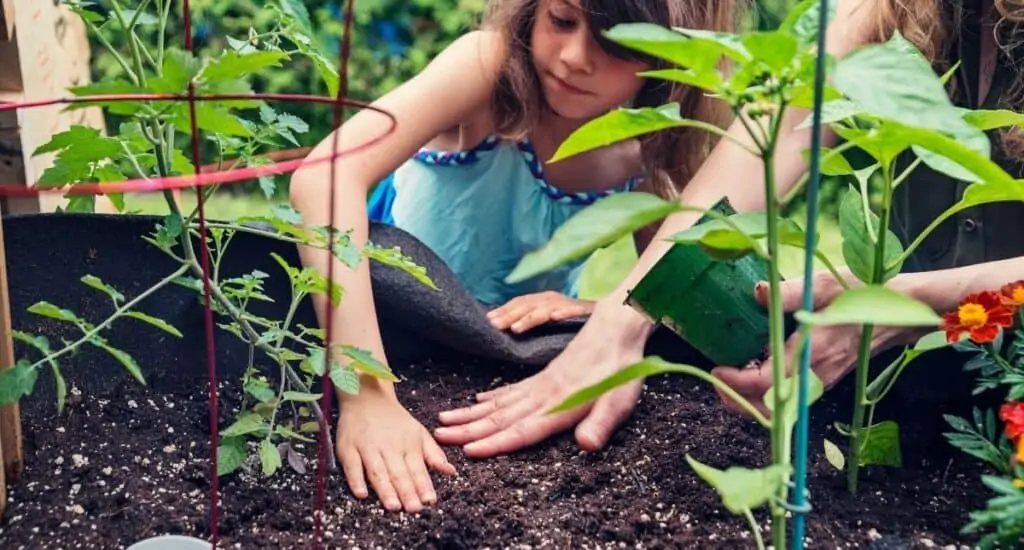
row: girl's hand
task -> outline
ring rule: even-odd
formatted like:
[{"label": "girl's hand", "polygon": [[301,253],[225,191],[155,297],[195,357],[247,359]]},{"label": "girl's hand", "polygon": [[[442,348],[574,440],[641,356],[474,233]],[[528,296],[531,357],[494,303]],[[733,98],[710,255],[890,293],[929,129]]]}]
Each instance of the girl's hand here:
[{"label": "girl's hand", "polygon": [[500,330],[509,330],[518,334],[549,322],[557,322],[592,313],[595,302],[574,299],[557,292],[547,291],[517,297],[488,313],[488,318],[494,327]]},{"label": "girl's hand", "polygon": [[[855,367],[857,361],[862,330],[860,325],[833,325],[813,328],[810,336],[812,344],[811,357],[811,368],[827,389],[831,388]],[[772,384],[772,357],[768,356],[763,363],[742,368],[724,366],[713,369],[711,373],[730,386],[749,401],[767,417],[771,415],[764,402],[765,397]],[[895,345],[912,343],[915,336],[924,334],[914,328],[902,327],[876,326],[872,332],[871,357]],[[815,275],[814,288],[814,309],[819,310],[829,305],[843,290],[838,281],[827,271]],[[802,308],[803,279],[783,281],[781,288],[781,300],[785,311],[792,312]],[[800,333],[794,333],[788,340],[785,347],[787,376],[793,366],[798,365],[800,340]],[[769,300],[769,290],[767,284],[759,284],[755,290],[755,298],[767,308]],[[735,402],[720,394],[725,406],[736,413],[747,414]],[[848,272],[840,272],[849,284],[857,284],[857,280]]]},{"label": "girl's hand", "polygon": [[427,430],[391,395],[364,386],[358,396],[344,402],[337,426],[336,447],[349,486],[355,498],[364,499],[369,496],[366,480],[368,478],[384,507],[390,511],[420,512],[424,506],[437,502],[428,467],[449,475],[456,475],[456,470],[447,460],[446,456]]},{"label": "girl's hand", "polygon": [[631,311],[616,307],[607,315],[601,314],[599,306],[594,315],[560,355],[539,373],[516,383],[477,395],[477,404],[440,413],[440,420],[445,426],[435,430],[435,437],[444,445],[461,445],[466,454],[477,459],[510,453],[534,444],[574,426],[576,439],[582,450],[593,451],[604,447],[618,426],[628,418],[638,401],[643,385],[643,380],[636,380],[609,392],[590,404],[556,414],[548,413],[573,393],[600,381],[625,367],[642,359],[646,338],[625,333],[620,323],[623,315],[630,315]]}]

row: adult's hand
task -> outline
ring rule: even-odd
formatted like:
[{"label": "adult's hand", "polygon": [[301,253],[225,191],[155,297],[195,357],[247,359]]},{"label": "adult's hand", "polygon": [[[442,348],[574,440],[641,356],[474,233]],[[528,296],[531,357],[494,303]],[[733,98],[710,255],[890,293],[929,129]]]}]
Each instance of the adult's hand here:
[{"label": "adult's hand", "polygon": [[478,404],[440,413],[440,420],[445,426],[434,431],[436,441],[446,445],[462,445],[466,454],[476,459],[509,453],[537,443],[574,426],[576,439],[581,448],[588,451],[598,450],[606,444],[620,424],[628,418],[637,403],[643,383],[640,379],[619,387],[590,404],[557,414],[548,413],[573,393],[598,382],[623,368],[641,360],[646,339],[635,337],[622,329],[622,315],[630,315],[620,306],[605,313],[598,304],[593,315],[564,351],[541,372],[519,382],[477,395]]},{"label": "adult's hand", "polygon": [[[811,368],[828,390],[853,369],[857,361],[862,330],[860,325],[832,325],[811,328]],[[766,416],[771,416],[764,402],[765,396],[772,384],[772,357],[768,356],[763,363],[750,365],[742,368],[723,366],[713,369],[712,374],[727,384],[748,400]],[[919,331],[905,327],[876,326],[872,332],[871,357],[895,345],[913,342],[914,335],[919,335]],[[813,307],[816,311],[827,307],[844,289],[830,272],[825,271],[815,274],[813,286]],[[802,308],[803,278],[784,281],[780,289],[780,298],[785,312],[793,312]],[[798,331],[787,340],[784,351],[787,373],[797,364],[801,337]],[[754,289],[755,299],[765,307],[769,305],[769,286],[765,283],[759,283]],[[725,406],[736,413],[747,414],[738,404],[720,393]],[[849,271],[841,271],[842,278],[852,285],[858,283]]]}]

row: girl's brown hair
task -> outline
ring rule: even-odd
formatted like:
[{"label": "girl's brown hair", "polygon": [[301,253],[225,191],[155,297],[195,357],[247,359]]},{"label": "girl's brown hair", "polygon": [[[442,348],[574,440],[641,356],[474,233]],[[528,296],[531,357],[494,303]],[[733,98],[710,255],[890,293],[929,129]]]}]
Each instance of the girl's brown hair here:
[{"label": "girl's brown hair", "polygon": [[[490,0],[483,27],[503,32],[508,39],[509,53],[495,90],[493,105],[496,132],[505,137],[520,138],[535,126],[544,107],[542,93],[532,65],[530,53],[531,35],[537,9],[542,0]],[[637,56],[607,41],[600,33],[619,23],[641,22],[676,27],[735,32],[742,12],[741,5],[747,0],[579,0],[580,7],[586,15],[588,27],[601,46],[611,55],[630,59]],[[666,198],[674,197],[704,161],[717,139],[715,135],[700,129],[680,129],[657,132],[641,138],[643,160],[655,192]],[[731,113],[721,100],[708,97],[702,90],[665,81],[650,79],[636,96],[633,107],[659,106],[672,101],[678,102],[683,116],[724,127],[731,121]]]},{"label": "girl's brown hair", "polygon": [[[873,15],[873,22],[867,38],[871,42],[885,42],[897,30],[920,50],[939,72],[946,72],[957,60],[953,47],[965,19],[963,4],[973,1],[976,6],[981,6],[985,0],[876,0],[876,11]],[[1020,27],[1024,21],[1024,0],[992,0],[998,18],[995,27],[997,45],[1016,66],[1002,70],[1012,70],[1016,75],[1011,85],[998,99],[998,107],[1020,112],[1024,109],[1024,72],[1019,71],[1016,65],[1019,57],[1017,51],[1024,42]],[[1000,130],[999,135],[1004,154],[1017,162],[1024,162],[1024,134],[1016,126]],[[950,79],[950,92],[956,95],[956,79]]]}]

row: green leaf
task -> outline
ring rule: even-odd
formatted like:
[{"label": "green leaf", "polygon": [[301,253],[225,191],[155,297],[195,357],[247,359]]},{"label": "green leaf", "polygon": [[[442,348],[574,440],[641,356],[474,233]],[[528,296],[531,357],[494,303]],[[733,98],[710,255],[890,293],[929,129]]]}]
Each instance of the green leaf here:
[{"label": "green leaf", "polygon": [[269,477],[279,469],[282,463],[280,453],[275,445],[270,442],[268,438],[260,441],[260,457],[263,475]]},{"label": "green leaf", "polygon": [[[200,61],[191,53],[176,47],[169,47],[165,52],[162,75],[159,79],[150,79],[149,84],[156,93],[172,93],[176,94],[185,93],[188,87],[188,83],[199,74],[201,67]],[[197,103],[197,108],[203,103]]]},{"label": "green leaf", "polygon": [[[822,146],[820,158],[820,171],[822,175],[829,176],[845,176],[854,174],[855,170],[841,152]],[[810,158],[810,149],[805,149],[802,153],[805,161],[809,162]]]},{"label": "green leaf", "polygon": [[591,402],[608,392],[631,381],[656,375],[669,373],[688,374],[704,380],[715,385],[724,384],[697,367],[681,364],[670,363],[657,356],[651,356],[618,371],[595,384],[584,388],[572,394],[547,413],[551,414],[566,411]]},{"label": "green leaf", "polygon": [[[845,262],[855,276],[863,282],[871,282],[875,272],[876,245],[873,238],[877,233],[880,220],[876,214],[865,210],[863,195],[851,186],[848,190],[840,206],[839,223],[842,240],[842,251]],[[903,252],[903,247],[898,237],[891,231],[887,230],[884,242],[883,259],[884,265],[888,267],[883,274],[883,283],[900,272],[900,265],[892,265]]]},{"label": "green leaf", "polygon": [[691,69],[659,69],[641,72],[637,76],[644,78],[657,79],[675,82],[692,87],[699,88],[711,93],[717,93],[723,84],[721,76],[715,72],[709,71],[698,72]]},{"label": "green leaf", "polygon": [[252,413],[245,413],[239,417],[236,421],[220,433],[222,437],[227,438],[246,435],[260,432],[267,429],[266,423],[259,415]]},{"label": "green leaf", "polygon": [[281,61],[288,58],[287,52],[279,51],[257,51],[250,53],[240,53],[228,50],[207,65],[199,75],[207,81],[222,81],[235,79],[258,73],[272,67],[281,67]]},{"label": "green leaf", "polygon": [[518,283],[587,255],[596,250],[614,243],[625,236],[662,219],[682,209],[677,202],[664,200],[652,194],[636,192],[611,195],[583,209],[571,217],[555,231],[551,239],[539,249],[527,253],[506,279],[506,283]]},{"label": "green leaf", "polygon": [[138,311],[127,311],[125,315],[147,323],[153,326],[180,338],[184,335],[173,326],[163,320]]},{"label": "green leaf", "polygon": [[840,471],[843,471],[845,467],[845,455],[836,444],[826,438],[824,441],[824,450],[827,461],[835,468]]},{"label": "green leaf", "polygon": [[[379,263],[399,269],[410,275],[419,282],[434,290],[440,290],[428,275],[426,268],[415,263],[411,257],[404,255],[399,247],[384,248],[372,243],[368,243],[363,252],[366,257]],[[339,253],[336,247],[335,254]]]},{"label": "green leaf", "polygon": [[312,30],[310,15],[304,3],[300,0],[277,0],[277,3],[283,12],[292,18],[301,25],[301,30],[308,33]]},{"label": "green leaf", "polygon": [[218,448],[218,462],[217,467],[218,473],[218,477],[232,473],[244,463],[246,454],[246,449],[244,439],[239,437],[223,438]]},{"label": "green leaf", "polygon": [[322,396],[322,394],[315,394],[292,391],[285,391],[282,395],[283,400],[288,401],[301,402],[306,403],[318,401]]},{"label": "green leaf", "polygon": [[13,367],[0,371],[0,406],[17,403],[22,397],[31,395],[38,377],[38,372],[27,360],[19,360]]},{"label": "green leaf", "polygon": [[[856,103],[848,99],[843,98],[824,102],[822,106],[821,120],[822,124],[831,124],[843,121],[859,114],[863,111]],[[809,128],[813,123],[813,116],[809,114],[796,128]]]},{"label": "green leaf", "polygon": [[124,295],[110,285],[103,282],[100,278],[93,275],[85,275],[80,279],[83,283],[90,287],[101,291],[105,293],[113,300],[115,304],[118,304],[125,299]]},{"label": "green leaf", "polygon": [[722,499],[723,504],[732,514],[739,515],[759,507],[768,502],[776,496],[787,479],[789,472],[788,465],[773,465],[760,469],[754,469],[731,467],[723,471],[703,464],[686,454],[686,459],[695,472],[718,492]]},{"label": "green leaf", "polygon": [[266,403],[272,400],[276,397],[276,393],[269,387],[265,381],[259,380],[250,380],[245,386],[245,391],[260,402]]},{"label": "green leaf", "polygon": [[832,75],[832,84],[848,98],[858,104],[865,112],[908,125],[936,129],[951,127],[949,121],[963,125],[963,120],[956,112],[948,95],[931,66],[914,46],[904,39],[897,30],[891,40],[884,43],[872,44],[858,48],[838,61]]},{"label": "green leaf", "polygon": [[48,339],[44,336],[40,335],[33,335],[20,331],[14,330],[16,331],[12,331],[12,337],[14,340],[22,342],[31,346],[38,350],[42,355],[47,356],[51,354],[52,352]]},{"label": "green leaf", "polygon": [[362,373],[368,374],[377,378],[393,382],[397,382],[398,378],[392,373],[388,367],[373,357],[371,352],[349,345],[341,345],[342,353],[351,361],[351,366],[356,370]]},{"label": "green leaf", "polygon": [[357,395],[359,391],[360,385],[359,374],[352,367],[333,364],[330,376],[333,383],[341,390],[352,395]]},{"label": "green leaf", "polygon": [[307,442],[314,443],[313,439],[303,436],[287,426],[278,424],[280,425],[275,426],[274,432],[286,438]]},{"label": "green leaf", "polygon": [[59,365],[54,361],[50,361],[51,371],[54,377],[57,405],[57,410],[58,414],[63,413],[66,403],[67,388],[65,379],[62,375]]},{"label": "green leaf", "polygon": [[[791,431],[798,418],[797,386],[798,376],[790,376],[783,379],[782,395],[785,400],[783,418],[787,433]],[[810,382],[808,386],[808,405],[813,404],[824,395],[824,382],[811,370],[810,375]],[[769,411],[774,412],[774,397],[775,389],[772,385],[764,396],[763,401]]]},{"label": "green leaf", "polygon": [[[779,26],[779,31],[791,33],[799,40],[802,45],[808,45],[815,44],[820,31],[819,22],[821,11],[821,0],[803,0],[790,9],[786,17]],[[831,22],[834,18],[836,10],[835,6],[836,2],[830,2],[826,21]]]},{"label": "green leaf", "polygon": [[78,316],[69,310],[58,307],[48,302],[42,301],[30,306],[27,311],[34,314],[58,320],[77,324],[83,322]]},{"label": "green leaf", "polygon": [[301,367],[304,371],[317,376],[323,376],[325,373],[326,357],[324,348],[308,348],[308,355],[301,364]]},{"label": "green leaf", "polygon": [[761,248],[757,241],[745,234],[730,228],[712,230],[706,233],[699,243],[700,248],[711,258],[721,261],[734,261],[753,253],[761,253]]},{"label": "green leaf", "polygon": [[713,39],[689,37],[676,29],[669,29],[657,24],[645,23],[621,23],[604,32],[605,38],[625,47],[671,63],[680,67],[694,70],[702,74],[716,69],[716,65],[722,56],[727,54],[731,57],[736,54],[735,49],[726,46]]},{"label": "green leaf", "polygon": [[[252,137],[253,133],[242,121],[242,120],[225,109],[208,103],[197,103],[195,117],[199,130],[207,132],[231,136]],[[173,115],[170,120],[179,127],[183,134],[191,136],[191,114],[187,105],[181,104],[172,109]]]},{"label": "green leaf", "polygon": [[897,467],[902,466],[902,458],[899,434],[899,426],[893,421],[884,421],[864,429],[861,433],[862,440],[859,460],[861,466],[874,465]]},{"label": "green leaf", "polygon": [[742,44],[753,58],[764,63],[773,71],[779,71],[791,65],[798,53],[799,45],[797,38],[787,33],[772,31],[760,31],[746,34],[742,36]]},{"label": "green leaf", "polygon": [[[954,138],[935,131],[888,122],[879,130],[892,142],[901,141],[908,145],[912,145],[915,152],[921,157],[923,162],[936,170],[965,181],[995,184],[1011,184],[1014,180],[1005,170],[991,160],[988,151],[989,147],[980,145],[982,139],[988,140],[984,135],[971,137],[964,134],[956,134]],[[935,154],[929,156],[928,152]]]},{"label": "green leaf", "polygon": [[145,385],[146,383],[140,367],[132,356],[126,352],[104,343],[99,343],[98,346],[106,351],[121,363],[132,376],[141,384]]},{"label": "green leaf", "polygon": [[621,108],[611,111],[580,126],[563,141],[549,162],[553,163],[589,151],[648,134],[675,128],[688,127],[702,129],[721,134],[722,130],[716,126],[700,121],[685,119],[681,116],[679,103],[669,103],[659,107]]},{"label": "green leaf", "polygon": [[829,306],[813,314],[802,310],[795,313],[795,317],[799,322],[811,325],[819,325],[868,324],[884,326],[938,326],[941,320],[931,307],[900,292],[881,286],[870,285],[853,288],[842,292]]},{"label": "green leaf", "polygon": [[965,110],[962,111],[964,120],[973,126],[983,131],[987,131],[1008,126],[1024,126],[1024,114],[1005,109],[991,110],[980,109],[978,110]]}]

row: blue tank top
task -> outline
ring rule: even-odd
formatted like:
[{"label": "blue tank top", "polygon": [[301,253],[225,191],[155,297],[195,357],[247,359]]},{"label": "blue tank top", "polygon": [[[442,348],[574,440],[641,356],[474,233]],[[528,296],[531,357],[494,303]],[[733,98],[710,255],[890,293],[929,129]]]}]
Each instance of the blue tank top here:
[{"label": "blue tank top", "polygon": [[553,187],[546,181],[542,164],[528,140],[510,141],[491,136],[475,147],[464,151],[441,151],[422,149],[377,186],[370,199],[369,216],[371,220],[394,225],[412,234],[433,250],[447,264],[476,299],[488,306],[500,305],[517,296],[544,291],[556,291],[576,298],[578,280],[585,258],[513,285],[504,280],[525,254],[543,246],[563,223],[583,208],[611,194],[635,189],[639,180],[632,178],[620,187],[605,192],[567,193]]}]

